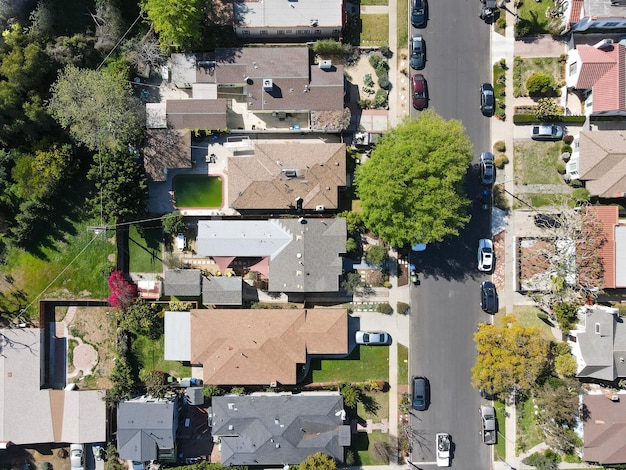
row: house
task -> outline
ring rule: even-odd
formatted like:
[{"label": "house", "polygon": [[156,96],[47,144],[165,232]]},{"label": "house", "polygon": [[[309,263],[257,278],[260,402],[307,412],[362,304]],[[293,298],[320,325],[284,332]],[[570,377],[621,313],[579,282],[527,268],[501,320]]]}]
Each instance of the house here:
[{"label": "house", "polygon": [[[167,100],[165,107],[153,107],[151,121],[158,125],[165,123],[173,128],[184,129],[219,130],[225,128],[261,131],[269,129],[313,130],[338,133],[350,123],[344,107],[344,84],[343,65],[324,61],[312,65],[309,47],[267,47],[245,48],[217,49],[214,53],[194,54],[172,54],[170,61],[172,83],[191,94],[189,99]],[[245,1],[246,7],[253,4]]]},{"label": "house", "polygon": [[239,155],[228,158],[228,187],[230,206],[240,212],[293,212],[298,206],[301,211],[315,211],[336,210],[339,205],[339,188],[346,186],[346,151],[344,143],[311,143],[300,141],[292,141],[283,143],[257,143],[254,147],[254,153],[250,155]]},{"label": "house", "polygon": [[277,42],[301,42],[329,38],[339,39],[343,28],[345,13],[345,5],[344,0],[303,0],[286,2],[282,0],[267,0],[259,2],[252,2],[244,0],[234,0],[234,29],[238,38],[247,42],[261,39],[264,43]]},{"label": "house", "polygon": [[297,370],[307,365],[311,355],[345,356],[348,352],[348,317],[346,309],[328,308],[313,309],[206,309],[187,312],[165,312],[165,340],[164,355],[166,360],[186,361],[202,366],[204,383],[218,385],[246,385],[295,384],[304,377]]},{"label": "house", "polygon": [[191,146],[191,135],[190,131],[184,131],[169,129],[147,129],[144,142],[142,149],[145,173],[149,182],[166,182],[168,171],[181,168],[192,169]]},{"label": "house", "polygon": [[626,225],[621,224],[619,218],[619,206],[591,206],[587,210],[594,214],[594,218],[600,222],[604,238],[604,242],[600,249],[600,254],[602,261],[603,276],[604,282],[602,286],[605,289],[626,288]]},{"label": "house", "polygon": [[591,195],[602,198],[622,198],[626,193],[626,133],[618,130],[605,130],[601,131],[580,131],[572,143],[572,154],[570,160],[567,164],[567,174],[573,179],[579,179],[584,182]]},{"label": "house", "polygon": [[619,43],[615,43],[611,40],[604,40],[599,42],[594,46],[581,44],[570,50],[566,64],[566,86],[570,89],[576,89],[585,96],[583,106],[585,115],[598,116],[626,116],[626,47]]},{"label": "house", "polygon": [[212,435],[220,438],[221,448],[221,463],[226,466],[237,465],[264,466],[284,466],[288,464],[298,464],[312,454],[320,452],[330,456],[339,462],[343,462],[344,448],[349,446],[351,440],[350,425],[344,424],[345,416],[342,396],[336,392],[305,392],[297,395],[287,394],[255,394],[247,396],[222,396],[212,398]]},{"label": "house", "polygon": [[584,32],[590,30],[616,30],[626,28],[626,0],[572,0],[566,13],[567,23],[567,29],[572,32]]},{"label": "house", "polygon": [[626,326],[621,319],[617,309],[598,305],[582,307],[579,313],[579,323],[576,329],[570,333],[575,337],[575,341],[570,341],[570,346],[578,364],[577,377],[584,378],[589,378],[606,381],[613,381],[621,377],[626,377]]},{"label": "house", "polygon": [[582,459],[588,462],[606,466],[626,463],[626,441],[623,436],[626,431],[626,394],[620,393],[607,396],[603,394],[587,394],[582,396],[583,406],[583,438],[584,442]]},{"label": "house", "polygon": [[236,306],[242,305],[242,299],[243,281],[241,276],[202,276],[202,303],[205,305]]},{"label": "house", "polygon": [[198,269],[180,269],[168,270],[170,269],[164,271],[164,278],[163,282],[164,288],[164,295],[168,296],[183,297],[195,297],[201,295],[201,271]]},{"label": "house", "polygon": [[106,438],[106,411],[104,399],[105,390],[76,390],[52,389],[48,382],[48,376],[53,373],[54,365],[60,362],[65,369],[64,359],[50,364],[55,341],[50,331],[36,328],[0,329],[0,376],[2,381],[0,395],[0,447],[5,448],[11,444],[22,445],[50,443],[93,442],[104,442]]},{"label": "house", "polygon": [[346,220],[342,218],[328,219],[300,218],[296,219],[244,220],[199,220],[198,225],[198,233],[196,241],[196,251],[199,256],[212,257],[224,272],[229,264],[237,257],[254,263],[249,269],[263,274],[269,278],[269,290],[273,292],[335,292],[339,290],[339,277],[342,273],[342,259],[340,255],[344,253],[347,235],[346,228]]},{"label": "house", "polygon": [[161,399],[156,399],[148,396],[144,396],[119,402],[117,412],[117,448],[120,459],[142,462],[153,460],[176,460],[176,438],[178,426],[178,415],[179,403],[176,395]]}]

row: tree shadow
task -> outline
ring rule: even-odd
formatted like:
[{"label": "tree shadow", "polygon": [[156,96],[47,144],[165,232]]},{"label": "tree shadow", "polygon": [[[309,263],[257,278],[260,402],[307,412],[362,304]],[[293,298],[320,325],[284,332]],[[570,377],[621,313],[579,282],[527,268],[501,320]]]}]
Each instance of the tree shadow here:
[{"label": "tree shadow", "polygon": [[360,399],[360,401],[363,406],[364,410],[368,413],[376,416],[381,407],[379,403],[375,399],[375,398],[369,395],[362,393]]}]

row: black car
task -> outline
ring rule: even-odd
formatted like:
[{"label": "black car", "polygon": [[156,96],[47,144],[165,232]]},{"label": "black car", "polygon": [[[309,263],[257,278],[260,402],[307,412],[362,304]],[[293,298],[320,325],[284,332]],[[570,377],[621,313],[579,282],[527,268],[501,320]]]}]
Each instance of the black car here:
[{"label": "black car", "polygon": [[491,208],[492,200],[492,194],[490,189],[486,188],[485,188],[480,192],[479,199],[482,211],[483,210],[488,210]]},{"label": "black car", "polygon": [[425,45],[422,34],[413,34],[411,42],[411,47],[410,64],[411,68],[418,70],[423,69],[425,64]]},{"label": "black car", "polygon": [[412,408],[418,411],[423,411],[428,408],[429,398],[429,385],[428,381],[425,377],[421,377],[417,376],[412,379],[413,390],[412,395]]},{"label": "black car", "polygon": [[488,281],[483,281],[481,284],[481,302],[480,304],[483,311],[490,314],[495,314],[498,310],[498,299],[496,290],[495,286],[492,282]]},{"label": "black car", "polygon": [[496,171],[493,154],[487,151],[481,153],[480,158],[480,177],[482,185],[492,185],[495,181],[495,177]]},{"label": "black car", "polygon": [[488,83],[483,83],[480,88],[480,108],[483,115],[489,117],[493,116],[495,109],[495,104],[494,91],[492,85]]},{"label": "black car", "polygon": [[426,0],[414,0],[413,7],[411,15],[411,22],[414,27],[423,27],[426,22]]},{"label": "black car", "polygon": [[558,228],[562,225],[557,215],[543,214],[534,214],[534,223],[537,227],[546,228]]}]

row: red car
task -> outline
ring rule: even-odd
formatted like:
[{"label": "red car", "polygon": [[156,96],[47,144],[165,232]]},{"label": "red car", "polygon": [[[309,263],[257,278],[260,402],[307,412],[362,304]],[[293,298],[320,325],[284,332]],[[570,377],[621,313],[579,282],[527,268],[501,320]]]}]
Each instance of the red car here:
[{"label": "red car", "polygon": [[427,107],[428,101],[427,85],[423,75],[419,74],[414,74],[412,78],[413,92],[412,102],[415,109],[421,110]]}]

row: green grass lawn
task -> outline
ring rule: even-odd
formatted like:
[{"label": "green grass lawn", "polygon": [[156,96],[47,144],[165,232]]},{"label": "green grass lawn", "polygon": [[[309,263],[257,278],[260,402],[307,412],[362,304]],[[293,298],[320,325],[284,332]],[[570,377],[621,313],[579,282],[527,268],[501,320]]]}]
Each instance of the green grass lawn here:
[{"label": "green grass lawn", "polygon": [[361,22],[360,45],[365,46],[377,46],[388,45],[389,39],[389,19],[387,14],[363,14],[361,17]]},{"label": "green grass lawn", "polygon": [[364,395],[357,405],[357,413],[358,417],[364,420],[371,419],[375,422],[379,422],[383,419],[389,419],[389,392],[364,392]]},{"label": "green grass lawn", "polygon": [[179,208],[220,208],[222,205],[222,178],[217,176],[179,175],[174,178],[175,205]]},{"label": "green grass lawn", "polygon": [[515,57],[514,62],[513,76],[514,96],[528,96],[528,92],[525,85],[528,78],[533,74],[539,72],[551,75],[556,83],[564,79],[564,68],[558,57],[532,58],[527,58]]},{"label": "green grass lawn", "polygon": [[358,382],[364,382],[370,380],[383,380],[388,381],[389,373],[389,347],[365,346],[357,346],[353,352],[345,359],[331,360],[312,359],[309,374],[306,382],[331,382],[335,381]]},{"label": "green grass lawn", "polygon": [[164,335],[157,340],[153,340],[142,336],[137,338],[133,342],[133,351],[139,363],[141,369],[146,369],[150,371],[154,370],[158,370],[179,378],[186,377],[190,377],[191,372],[191,368],[183,365],[178,361],[168,361],[164,360]]},{"label": "green grass lawn", "polygon": [[129,272],[152,272],[159,273],[163,271],[162,262],[162,252],[161,245],[162,229],[160,224],[152,224],[142,226],[130,225],[128,246],[129,248]]},{"label": "green grass lawn", "polygon": [[553,340],[555,339],[551,332],[551,328],[544,321],[537,317],[537,314],[542,312],[538,308],[531,306],[514,306],[513,312],[518,322],[522,325],[528,327],[537,327],[545,338],[549,340]]},{"label": "green grass lawn", "polygon": [[[351,0],[350,3],[352,3],[364,5],[388,5],[388,0]],[[403,3],[408,3],[406,2],[400,2]]]},{"label": "green grass lawn", "polygon": [[518,401],[516,409],[517,421],[517,427],[516,446],[520,451],[524,451],[533,447],[543,441],[543,438],[537,425],[535,419],[535,409],[532,400],[528,399],[524,401]]},{"label": "green grass lawn", "polygon": [[409,1],[401,1],[397,3],[397,40],[398,48],[408,47],[409,35],[409,29],[407,26],[408,19]]},{"label": "green grass lawn", "polygon": [[408,384],[408,372],[409,368],[408,359],[408,349],[405,345],[398,344],[398,385]]},{"label": "green grass lawn", "polygon": [[530,209],[529,205],[533,208],[538,208],[558,205],[563,202],[563,195],[543,193],[523,193],[516,196],[527,204],[524,204],[518,200],[514,200],[513,209]]},{"label": "green grass lawn", "polygon": [[352,444],[350,448],[356,453],[356,460],[355,465],[359,466],[376,465],[385,465],[389,462],[379,460],[369,451],[375,442],[387,442],[389,438],[388,434],[377,431],[374,431],[370,434],[363,432],[359,432],[355,435],[352,436]]},{"label": "green grass lawn", "polygon": [[496,400],[493,404],[496,412],[498,434],[497,438],[497,442],[494,448],[494,451],[496,460],[506,460],[506,438],[505,413],[505,403]]},{"label": "green grass lawn", "polygon": [[514,167],[515,175],[519,177],[517,184],[548,184],[565,185],[562,176],[557,172],[557,168],[560,161],[559,157],[562,152],[562,142],[547,142],[519,141],[514,144]]},{"label": "green grass lawn", "polygon": [[527,35],[531,35],[544,34],[549,32],[548,30],[549,20],[545,13],[548,5],[553,6],[553,2],[538,2],[534,0],[521,0],[521,5],[517,10],[519,17],[527,22],[529,29]]}]

